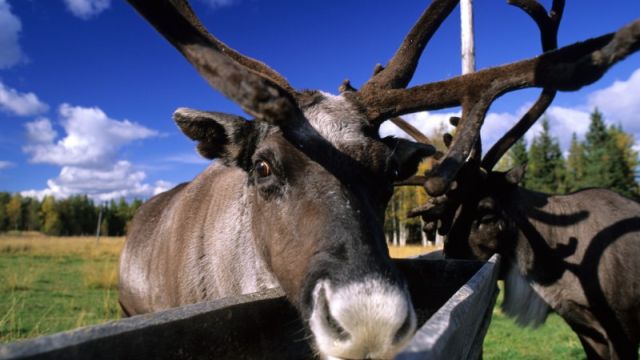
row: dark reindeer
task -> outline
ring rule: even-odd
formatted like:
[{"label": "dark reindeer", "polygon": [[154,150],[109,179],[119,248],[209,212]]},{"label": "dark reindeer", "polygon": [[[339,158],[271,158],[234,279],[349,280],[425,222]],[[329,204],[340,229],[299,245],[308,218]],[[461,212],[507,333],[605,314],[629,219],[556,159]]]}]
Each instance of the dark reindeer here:
[{"label": "dark reindeer", "polygon": [[493,172],[483,176],[459,194],[462,198],[445,243],[445,257],[487,260],[493,253],[503,255],[504,301],[502,307],[506,314],[516,318],[518,324],[536,326],[544,322],[550,309],[558,313],[578,335],[589,359],[636,359],[640,340],[640,262],[634,259],[640,259],[640,204],[606,189],[589,189],[566,195],[550,195],[528,190],[517,185],[523,175],[524,167],[517,167],[506,173]]},{"label": "dark reindeer", "polygon": [[[482,159],[479,130],[489,105],[501,93],[489,91],[464,104],[462,119],[452,118],[452,124],[458,126],[456,138],[446,134],[445,143],[451,146],[447,154],[453,153],[456,142],[467,144],[466,158],[460,158],[446,167],[449,156],[426,177],[415,177],[402,184],[423,184],[432,197],[425,205],[411,211],[410,215],[423,217],[428,238],[433,239],[436,231],[446,236],[444,251],[445,257],[486,260],[496,252],[502,255],[504,264],[502,275],[505,281],[505,295],[503,309],[521,325],[537,325],[542,324],[551,308],[563,317],[579,337],[588,359],[637,359],[640,340],[640,262],[634,260],[640,257],[640,204],[606,189],[590,189],[563,196],[549,195],[527,190],[517,185],[524,173],[524,167],[517,167],[506,173],[490,171],[512,144],[532,126],[552,102],[558,86],[544,86],[538,100],[516,125],[490,149]],[[558,53],[556,39],[558,27],[564,7],[564,1],[554,1],[549,15],[536,1],[509,1],[526,11],[536,22],[541,30],[542,46],[546,54]],[[624,55],[627,48],[634,52],[639,48],[640,20],[627,27],[629,34],[618,32],[608,46],[583,59],[583,64]],[[572,67],[567,67],[570,76],[574,75]]]},{"label": "dark reindeer", "polygon": [[[421,158],[434,154],[433,146],[390,138],[381,139],[378,134],[379,125],[388,118],[407,128],[398,115],[459,105],[484,88],[501,93],[517,88],[553,86],[567,91],[591,83],[633,48],[629,48],[590,67],[588,59],[595,53],[619,41],[612,34],[535,58],[440,82],[407,88],[420,56],[430,37],[458,3],[453,0],[434,0],[422,15],[385,68],[377,66],[373,76],[357,91],[345,80],[340,95],[294,90],[282,76],[260,62],[239,54],[208,33],[184,0],[128,0],[170,43],[175,46],[210,84],[239,105],[255,119],[251,122],[235,115],[180,109],[173,116],[181,130],[198,144],[198,151],[205,157],[219,159],[195,179],[149,200],[135,215],[121,259],[120,301],[124,311],[130,315],[280,286],[307,324],[320,356],[333,359],[391,358],[414,333],[416,318],[404,280],[389,260],[383,234],[383,214],[395,183],[411,176]],[[454,176],[474,141],[454,142],[440,172],[430,179],[440,186]],[[462,135],[479,127],[471,121],[460,127]],[[567,66],[581,62],[572,77],[566,78]],[[637,36],[632,29],[622,28],[622,36]]]}]

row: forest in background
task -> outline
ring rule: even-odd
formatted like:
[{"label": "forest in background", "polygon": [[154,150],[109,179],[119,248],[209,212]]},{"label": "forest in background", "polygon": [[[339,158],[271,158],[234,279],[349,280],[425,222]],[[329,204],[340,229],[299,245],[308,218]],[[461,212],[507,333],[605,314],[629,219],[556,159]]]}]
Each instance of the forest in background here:
[{"label": "forest in background", "polygon": [[98,219],[100,219],[100,234],[106,236],[122,236],[126,234],[127,227],[135,212],[143,202],[138,199],[128,202],[122,197],[118,201],[112,200],[108,202],[97,204],[86,195],[76,195],[63,199],[57,199],[52,196],[45,196],[42,201],[31,197],[24,197],[17,193],[0,192],[0,231],[37,231],[54,236],[95,235],[98,229]]},{"label": "forest in background", "polygon": [[[525,176],[521,185],[529,189],[546,193],[563,194],[593,187],[608,188],[634,200],[640,200],[640,188],[638,182],[638,152],[633,149],[635,139],[619,125],[606,126],[602,113],[595,108],[590,116],[590,127],[582,140],[574,133],[567,153],[563,154],[557,137],[550,132],[548,118],[541,119],[542,131],[534,136],[529,145],[523,137],[505,155],[496,166],[495,171],[505,171],[515,166],[526,164]],[[389,244],[400,245],[421,243],[426,244],[426,238],[422,230],[422,221],[420,217],[408,218],[407,214],[409,210],[425,203],[429,197],[422,187],[403,187],[396,188],[385,215],[385,236]],[[421,164],[418,174],[423,174],[431,168],[431,158]],[[441,130],[429,135],[430,140],[441,139],[445,131]],[[436,142],[436,147],[443,151],[443,143]]]}]

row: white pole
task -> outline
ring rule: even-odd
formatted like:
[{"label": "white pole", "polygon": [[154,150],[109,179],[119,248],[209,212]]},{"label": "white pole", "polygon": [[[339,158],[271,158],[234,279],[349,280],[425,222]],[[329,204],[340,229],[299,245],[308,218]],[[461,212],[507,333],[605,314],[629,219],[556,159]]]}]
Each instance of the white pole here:
[{"label": "white pole", "polygon": [[[461,25],[461,49],[462,71],[462,75],[475,72],[475,49],[474,40],[472,0],[461,0],[460,3]],[[444,242],[444,237],[436,232],[436,246],[442,246]],[[463,109],[463,114],[467,112]]]},{"label": "white pole", "polygon": [[96,235],[96,244],[100,243],[99,242],[101,230],[101,224],[103,211],[103,207],[102,204],[99,208],[99,215],[97,224]]},{"label": "white pole", "polygon": [[472,0],[460,0],[461,24],[461,46],[462,68],[462,74],[467,74],[475,71],[475,53],[474,38]]}]

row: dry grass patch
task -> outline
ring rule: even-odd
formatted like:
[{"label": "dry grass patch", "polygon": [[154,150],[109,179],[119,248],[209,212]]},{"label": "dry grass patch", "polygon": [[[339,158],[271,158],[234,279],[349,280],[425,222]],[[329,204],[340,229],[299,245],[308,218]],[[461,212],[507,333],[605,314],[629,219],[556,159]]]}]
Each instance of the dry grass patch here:
[{"label": "dry grass patch", "polygon": [[86,259],[98,259],[108,257],[118,257],[124,244],[125,237],[101,237],[99,243],[96,244],[96,238],[91,236],[81,237],[51,237],[43,235],[39,233],[27,232],[17,234],[13,233],[0,235],[0,253],[9,254],[20,254],[32,256],[80,256]]},{"label": "dry grass patch", "polygon": [[440,250],[443,248],[440,246],[434,246],[430,245],[426,246],[417,245],[395,246],[389,245],[388,247],[390,256],[393,258],[406,258],[432,252],[433,251]]},{"label": "dry grass patch", "polygon": [[87,263],[83,265],[82,272],[84,284],[87,288],[96,289],[117,289],[118,285],[118,268],[113,266],[113,264],[108,262],[103,262],[101,263]]}]

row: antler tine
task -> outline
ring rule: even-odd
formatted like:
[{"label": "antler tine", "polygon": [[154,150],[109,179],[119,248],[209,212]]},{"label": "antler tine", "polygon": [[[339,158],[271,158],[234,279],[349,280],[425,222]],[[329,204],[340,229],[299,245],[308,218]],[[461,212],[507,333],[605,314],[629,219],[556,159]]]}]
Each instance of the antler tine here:
[{"label": "antler tine", "polygon": [[165,37],[171,44],[177,48],[207,81],[210,85],[237,103],[248,113],[258,119],[278,124],[282,124],[299,113],[291,87],[280,75],[265,65],[253,59],[240,55],[209,34],[193,12],[187,1],[183,0],[127,0],[131,5]]},{"label": "antler tine", "polygon": [[212,41],[218,45],[222,52],[226,54],[231,58],[260,75],[268,78],[275,83],[292,94],[296,94],[296,90],[292,87],[284,77],[264,63],[258,60],[239,53],[218,39],[210,35]]},{"label": "antler tine", "polygon": [[[481,166],[490,171],[500,159],[518,139],[522,137],[528,130],[542,115],[550,105],[555,97],[557,91],[550,89],[543,89],[543,90],[534,104],[516,124],[503,137],[499,139],[483,158]],[[517,6],[530,15],[537,25],[540,31],[541,41],[543,51],[549,51],[557,48],[557,35],[564,8],[564,0],[554,0],[551,11],[547,14],[543,6],[536,1],[530,0],[510,0],[509,3]]]},{"label": "antler tine", "polygon": [[499,95],[499,86],[493,86],[486,91],[484,96],[477,100],[470,110],[466,118],[458,127],[452,143],[445,157],[439,165],[427,174],[427,180],[424,185],[425,189],[430,196],[439,196],[445,193],[456,176],[458,172],[465,164],[475,146],[478,146],[480,131],[481,126],[485,117],[486,113],[494,99]]},{"label": "antler tine", "polygon": [[366,96],[375,96],[376,91],[382,89],[396,89],[406,87],[413,76],[420,57],[426,45],[436,31],[457,5],[460,0],[434,0],[424,12],[405,38],[398,49],[385,68],[378,65],[374,74],[362,87],[361,93],[366,94],[374,93]]},{"label": "antler tine", "polygon": [[176,5],[187,19],[205,36],[225,54],[242,65],[261,76],[268,78],[292,94],[296,94],[295,90],[282,75],[277,72],[264,63],[258,60],[242,54],[227,45],[209,33],[199,20],[186,0],[169,0]]},{"label": "antler tine", "polygon": [[444,81],[422,85],[406,89],[392,89],[386,90],[367,104],[370,119],[390,117],[425,110],[430,110],[459,105],[468,98],[482,94],[482,99],[474,101],[475,115],[460,125],[457,136],[464,140],[454,140],[448,154],[432,177],[431,184],[427,189],[431,196],[436,196],[447,190],[448,183],[465,161],[476,141],[486,110],[494,99],[510,91],[530,87],[536,87],[570,91],[576,90],[597,80],[614,64],[640,48],[640,20],[636,20],[616,32],[549,52],[538,57],[461,76]]},{"label": "antler tine", "polygon": [[389,120],[415,140],[421,143],[426,144],[432,144],[428,137],[425,135],[411,124],[402,118],[398,117],[394,117]]},{"label": "antler tine", "polygon": [[481,165],[484,169],[491,170],[505,153],[511,148],[516,141],[521,138],[546,110],[552,102],[557,92],[554,90],[548,90],[544,89],[534,104],[510,130],[494,144],[484,157]]},{"label": "antler tine", "polygon": [[546,9],[538,2],[534,0],[508,0],[508,3],[517,7],[524,11],[534,20],[540,31],[541,39],[541,43],[544,51],[548,51],[557,48],[557,33],[564,8],[565,0],[554,0],[551,11],[547,14]]}]

